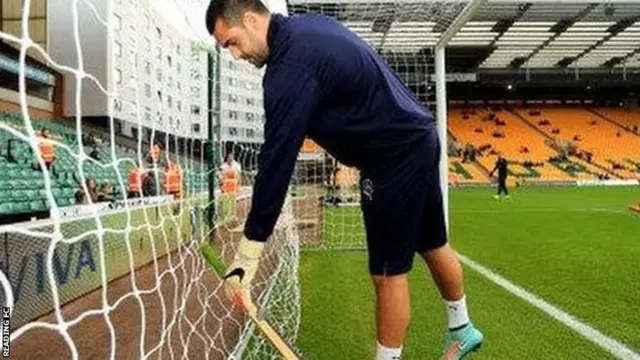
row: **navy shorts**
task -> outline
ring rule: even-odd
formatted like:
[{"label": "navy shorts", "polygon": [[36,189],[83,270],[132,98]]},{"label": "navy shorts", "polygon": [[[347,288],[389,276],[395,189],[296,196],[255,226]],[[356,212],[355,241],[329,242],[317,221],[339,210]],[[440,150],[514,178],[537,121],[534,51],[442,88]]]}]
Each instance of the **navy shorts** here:
[{"label": "navy shorts", "polygon": [[363,212],[369,259],[369,270],[372,275],[395,275],[407,273],[411,270],[415,253],[423,253],[429,250],[439,248],[447,243],[447,237],[439,175],[440,144],[431,134],[424,143],[418,144],[395,164],[384,171],[376,171],[374,175],[362,171],[360,180],[361,208]]}]

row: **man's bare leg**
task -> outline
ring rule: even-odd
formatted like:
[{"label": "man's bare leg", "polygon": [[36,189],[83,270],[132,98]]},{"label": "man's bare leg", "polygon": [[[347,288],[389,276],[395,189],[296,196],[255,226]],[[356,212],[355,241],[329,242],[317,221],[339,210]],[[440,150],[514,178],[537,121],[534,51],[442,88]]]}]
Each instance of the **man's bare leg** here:
[{"label": "man's bare leg", "polygon": [[439,289],[440,293],[444,300],[449,301],[456,301],[461,299],[464,295],[463,275],[462,268],[458,259],[454,252],[447,243],[444,246],[421,254],[428,266],[434,281]]},{"label": "man's bare leg", "polygon": [[463,358],[471,352],[476,350],[481,346],[484,337],[481,332],[474,327],[469,318],[464,290],[462,267],[456,255],[449,245],[445,243],[442,247],[425,252],[422,256],[429,268],[433,279],[439,289],[447,310],[449,332],[446,339],[443,359],[450,360],[458,360]]},{"label": "man's bare leg", "polygon": [[376,319],[378,346],[376,360],[383,360],[400,359],[400,354],[405,336],[410,320],[410,298],[408,280],[406,274],[391,276],[372,276],[376,294]]}]

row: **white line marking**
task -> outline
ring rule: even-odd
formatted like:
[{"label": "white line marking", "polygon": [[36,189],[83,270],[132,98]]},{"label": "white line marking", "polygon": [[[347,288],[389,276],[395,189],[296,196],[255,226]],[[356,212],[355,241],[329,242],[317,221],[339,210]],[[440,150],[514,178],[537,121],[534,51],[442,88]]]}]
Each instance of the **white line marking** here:
[{"label": "white line marking", "polygon": [[460,213],[458,214],[473,213],[520,213],[543,212],[600,212],[616,214],[622,214],[632,216],[637,216],[639,215],[628,210],[601,208],[520,208],[518,209],[470,209],[450,210],[452,214]]},{"label": "white line marking", "polygon": [[585,338],[604,349],[619,359],[628,360],[640,360],[640,354],[635,352],[624,344],[604,334],[584,323],[568,313],[563,311],[532,293],[531,293],[488,269],[465,256],[458,254],[461,261],[463,263],[512,294],[522,299],[533,306],[543,311],[558,321],[577,332]]},{"label": "white line marking", "polygon": [[569,209],[569,211],[573,211],[592,212],[601,212],[610,213],[623,214],[627,215],[636,216],[637,214],[632,212],[629,210],[612,209],[604,208],[577,208],[575,209]]}]

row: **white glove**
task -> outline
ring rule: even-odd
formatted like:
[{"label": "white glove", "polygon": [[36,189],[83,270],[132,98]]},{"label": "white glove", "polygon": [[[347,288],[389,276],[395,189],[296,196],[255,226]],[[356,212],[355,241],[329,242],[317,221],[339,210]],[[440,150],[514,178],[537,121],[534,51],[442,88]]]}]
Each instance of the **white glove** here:
[{"label": "white glove", "polygon": [[234,303],[242,308],[246,308],[250,294],[250,288],[251,284],[259,265],[260,256],[263,250],[264,243],[250,240],[243,236],[240,241],[239,246],[232,264],[228,267],[229,271],[224,278],[224,289],[227,297]]}]

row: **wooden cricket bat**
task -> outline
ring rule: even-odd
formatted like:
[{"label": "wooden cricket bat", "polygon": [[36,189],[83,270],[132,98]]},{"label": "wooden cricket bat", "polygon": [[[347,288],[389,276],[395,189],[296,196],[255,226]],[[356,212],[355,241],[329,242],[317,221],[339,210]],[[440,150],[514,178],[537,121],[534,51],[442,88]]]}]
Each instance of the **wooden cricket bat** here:
[{"label": "wooden cricket bat", "polygon": [[[245,294],[240,301],[244,306],[246,312],[251,320],[282,356],[286,360],[299,360],[301,359],[286,342],[268,322],[262,319],[258,318],[258,309],[248,294]],[[227,268],[223,261],[214,248],[207,244],[201,245],[201,252],[207,261],[222,279],[227,272]]]}]

